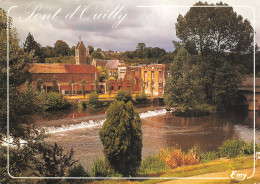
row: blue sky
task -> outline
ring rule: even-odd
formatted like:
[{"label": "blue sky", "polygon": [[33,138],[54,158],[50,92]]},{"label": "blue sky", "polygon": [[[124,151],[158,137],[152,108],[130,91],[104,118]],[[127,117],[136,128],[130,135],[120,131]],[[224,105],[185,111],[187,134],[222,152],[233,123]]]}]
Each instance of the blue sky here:
[{"label": "blue sky", "polygon": [[[168,51],[174,51],[172,40],[178,40],[175,33],[175,25],[178,14],[184,15],[190,9],[188,8],[198,1],[192,0],[181,1],[173,0],[134,0],[130,1],[126,0],[102,0],[98,1],[88,0],[54,0],[40,0],[36,1],[24,0],[0,0],[0,7],[7,11],[11,6],[10,14],[13,18],[13,24],[17,29],[23,43],[29,31],[42,46],[53,46],[56,40],[63,40],[71,46],[75,46],[80,37],[83,42],[87,45],[92,45],[96,48],[100,48],[103,50],[134,50],[138,42],[144,42],[148,46],[163,48]],[[256,11],[260,8],[260,0],[225,0],[223,2],[233,6],[236,12],[249,20],[252,25],[256,24],[256,33],[260,28],[260,12]],[[260,37],[256,34],[256,41],[260,46]],[[215,3],[220,1],[215,1],[209,0],[208,3]],[[143,7],[145,6],[157,6],[155,7]],[[255,20],[254,17],[254,10],[255,12]]]}]

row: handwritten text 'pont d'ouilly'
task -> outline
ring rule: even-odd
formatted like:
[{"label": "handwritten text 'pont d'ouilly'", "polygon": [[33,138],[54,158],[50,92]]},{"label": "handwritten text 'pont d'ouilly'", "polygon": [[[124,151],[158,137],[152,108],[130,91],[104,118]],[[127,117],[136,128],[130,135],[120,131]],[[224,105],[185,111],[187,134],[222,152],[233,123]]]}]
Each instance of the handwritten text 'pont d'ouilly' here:
[{"label": "handwritten text 'pont d'ouilly'", "polygon": [[[41,2],[34,2],[29,4],[24,8],[25,16],[21,16],[18,18],[22,21],[27,21],[31,19],[38,21],[41,20],[50,20],[54,21],[58,19],[58,17],[64,19],[62,20],[70,21],[74,21],[78,19],[83,22],[90,21],[97,21],[102,22],[109,21],[113,22],[112,29],[117,28],[122,22],[128,18],[128,14],[123,12],[125,8],[125,5],[118,5],[113,8],[112,7],[110,11],[106,9],[106,13],[102,12],[100,12],[101,7],[95,3],[94,3],[87,5],[77,5],[77,7],[72,10],[68,12],[65,12],[65,10],[61,8],[57,8],[56,10],[51,13],[45,13],[46,9]],[[22,8],[17,6],[13,6],[9,8],[8,12],[9,14],[13,12],[14,13],[17,8]]]}]

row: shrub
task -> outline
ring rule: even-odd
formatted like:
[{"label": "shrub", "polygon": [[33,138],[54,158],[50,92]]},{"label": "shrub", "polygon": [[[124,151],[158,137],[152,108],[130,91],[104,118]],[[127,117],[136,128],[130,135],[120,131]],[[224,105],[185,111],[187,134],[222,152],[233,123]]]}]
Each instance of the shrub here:
[{"label": "shrub", "polygon": [[50,110],[61,109],[65,109],[71,107],[71,104],[64,98],[62,94],[57,93],[53,92],[51,92],[46,94],[45,94],[44,98],[43,96],[44,102],[45,110]]},{"label": "shrub", "polygon": [[87,107],[87,105],[85,101],[82,101],[81,104],[83,109],[86,109]]},{"label": "shrub", "polygon": [[[78,165],[74,165],[74,166],[69,168],[68,173],[68,175],[66,176],[71,177],[90,177],[90,176],[83,166],[80,164]],[[68,183],[79,184],[87,182],[85,181],[87,180],[77,179],[79,180],[71,179],[73,180],[68,179],[67,181]]]},{"label": "shrub", "polygon": [[116,93],[115,98],[115,100],[118,101],[124,101],[125,103],[129,101],[132,101],[131,93],[127,91],[121,90],[120,90]]},{"label": "shrub", "polygon": [[179,116],[195,116],[193,117],[207,115],[214,113],[216,111],[216,107],[208,104],[200,104],[202,105],[198,105],[192,108],[184,107],[178,108],[174,111],[173,112],[174,115]]},{"label": "shrub", "polygon": [[177,146],[176,146],[172,148],[165,148],[161,150],[160,154],[161,158],[165,161],[168,166],[173,169],[179,166],[188,165],[194,165],[199,164],[200,158],[199,154],[193,150],[190,150],[187,154],[181,150],[182,149]]},{"label": "shrub", "polygon": [[218,149],[219,149],[219,153],[221,157],[233,158],[244,154],[243,147],[246,147],[247,143],[245,141],[241,140],[228,140],[224,142]]},{"label": "shrub", "polygon": [[146,103],[147,99],[147,98],[146,94],[144,94],[138,95],[137,93],[136,97],[136,101],[139,103]]},{"label": "shrub", "polygon": [[109,176],[109,175],[111,172],[111,170],[108,163],[105,159],[98,159],[97,161],[96,159],[91,167],[91,176],[96,177],[105,177]]},{"label": "shrub", "polygon": [[219,158],[218,154],[219,153],[214,151],[210,151],[208,152],[203,153],[199,156],[201,156],[201,162],[203,163],[211,161]]},{"label": "shrub", "polygon": [[91,92],[93,93],[90,93],[89,97],[88,106],[92,108],[93,108],[97,107],[99,102],[98,101],[98,94],[95,92]]},{"label": "shrub", "polygon": [[171,109],[168,105],[167,107],[166,105],[165,110],[169,112],[170,110],[171,112]]},{"label": "shrub", "polygon": [[160,156],[161,155],[157,155],[153,156],[149,156],[142,160],[141,165],[139,171],[139,173],[144,174],[149,174],[154,173],[163,172],[169,169],[169,168],[165,162],[164,162]]},{"label": "shrub", "polygon": [[125,103],[124,101],[116,101],[111,104],[106,113],[106,119],[100,132],[100,138],[103,145],[103,151],[106,158],[113,169],[117,172],[125,176],[134,175],[141,163],[142,141],[142,132],[141,127],[142,123],[139,115],[134,109],[132,102]]}]

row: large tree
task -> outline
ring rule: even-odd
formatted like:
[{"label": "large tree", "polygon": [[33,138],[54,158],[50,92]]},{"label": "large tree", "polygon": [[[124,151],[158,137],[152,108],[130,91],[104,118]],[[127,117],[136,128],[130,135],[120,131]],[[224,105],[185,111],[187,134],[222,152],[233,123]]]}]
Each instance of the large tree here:
[{"label": "large tree", "polygon": [[106,119],[100,132],[100,138],[103,145],[103,151],[105,156],[109,163],[115,171],[124,175],[125,176],[134,175],[138,169],[141,163],[142,151],[142,133],[141,129],[142,123],[138,113],[134,109],[133,105],[130,101],[126,103],[123,101],[116,101],[111,104],[107,111],[106,115]]},{"label": "large tree", "polygon": [[[223,105],[218,103],[228,102],[227,98],[228,94],[234,94],[241,83],[241,77],[240,73],[245,70],[239,65],[241,55],[246,54],[250,54],[253,50],[253,35],[254,37],[253,29],[249,21],[236,13],[232,7],[227,7],[227,4],[223,4],[222,2],[215,4],[221,7],[214,7],[213,4],[198,2],[183,16],[179,15],[177,19],[176,28],[176,34],[185,48],[189,45],[196,46],[196,50],[198,50],[201,58],[201,70],[203,75],[205,91],[208,99],[214,104]],[[232,76],[233,83],[222,83],[221,87],[224,91],[218,97],[219,79],[226,80],[224,76]],[[223,69],[223,67],[234,68],[231,70]],[[202,6],[211,6],[213,7],[200,7]],[[230,89],[234,90],[231,93]],[[224,75],[220,75],[221,72]]]},{"label": "large tree", "polygon": [[35,41],[35,40],[32,34],[31,35],[30,31],[26,39],[24,45],[23,43],[23,48],[25,52],[29,53],[33,52],[33,53],[37,58],[38,56],[38,60],[44,62],[44,57],[43,53],[44,54],[41,48],[41,45]]},{"label": "large tree", "polygon": [[176,106],[185,110],[195,108],[198,104],[202,104],[204,101],[203,85],[202,85],[200,77],[200,72],[198,66],[191,63],[191,57],[185,49],[181,49],[177,54],[170,68],[170,74],[171,76],[167,78],[167,81],[165,89],[165,101],[166,105],[171,106]]},{"label": "large tree", "polygon": [[57,40],[55,44],[54,45],[54,50],[55,56],[59,56],[60,55],[64,56],[68,56],[70,51],[70,49],[67,43],[62,40]]},{"label": "large tree", "polygon": [[[6,12],[0,8],[0,84],[0,139],[1,143],[0,147],[0,183],[6,184],[11,183],[24,183],[24,181],[10,178],[7,172],[7,149],[2,143],[6,143],[7,123],[9,119],[9,135],[12,141],[10,139],[9,164],[9,171],[12,176],[25,176],[34,171],[32,161],[32,160],[40,158],[38,154],[47,154],[37,148],[37,145],[42,143],[45,136],[37,130],[34,130],[33,125],[33,118],[30,118],[32,114],[42,109],[42,101],[39,99],[41,96],[28,81],[30,78],[29,71],[29,67],[34,58],[32,54],[23,51],[19,44],[19,38],[16,30],[12,28],[12,19],[8,16],[9,28],[9,93],[7,93],[7,48],[8,44],[7,39],[7,19]],[[9,116],[7,116],[7,100],[9,96]],[[22,92],[21,87],[26,81],[25,88]],[[59,164],[63,164],[68,167],[62,160]],[[60,165],[56,165],[56,169],[59,168]],[[64,157],[60,153],[59,156]]]},{"label": "large tree", "polygon": [[[212,4],[198,2],[187,12],[185,16],[179,15],[177,19],[176,28],[176,33],[177,37],[181,39],[186,45],[187,43],[196,45],[196,47],[201,53],[201,57],[209,57],[215,61],[219,56],[224,54],[227,52],[239,54],[242,53],[247,53],[252,51],[254,31],[249,21],[236,13],[232,7],[200,7],[203,6],[215,6]],[[215,5],[222,6],[226,6],[228,5],[221,2]]]}]

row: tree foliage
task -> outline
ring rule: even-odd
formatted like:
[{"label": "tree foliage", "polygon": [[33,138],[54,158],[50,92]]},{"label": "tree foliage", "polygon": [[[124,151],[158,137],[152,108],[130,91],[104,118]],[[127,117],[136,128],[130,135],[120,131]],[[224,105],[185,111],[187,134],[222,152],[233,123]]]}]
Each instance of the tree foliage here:
[{"label": "tree foliage", "polygon": [[197,105],[203,102],[204,98],[203,91],[203,87],[200,78],[200,72],[198,66],[191,64],[191,57],[185,49],[181,49],[177,54],[175,59],[170,68],[170,72],[171,76],[167,78],[165,90],[165,101],[166,105],[171,106],[175,106],[186,109],[189,108],[193,108]]},{"label": "tree foliage", "polygon": [[44,62],[44,56],[42,51],[41,46],[40,44],[36,42],[32,34],[29,32],[24,44],[23,45],[24,52],[29,53],[27,54],[31,53],[35,55],[33,56],[36,56],[36,59],[42,62]]},{"label": "tree foliage", "polygon": [[125,91],[121,89],[121,90],[118,91],[115,96],[115,100],[120,101],[124,101],[126,103],[130,101],[132,101],[132,97],[130,92],[129,91]]},{"label": "tree foliage", "polygon": [[[245,73],[245,67],[247,67],[249,72],[253,70],[247,65],[241,61],[244,56],[253,52],[253,37],[254,33],[249,21],[236,13],[231,6],[229,7],[214,7],[213,4],[198,2],[183,16],[179,15],[177,19],[176,28],[176,35],[181,41],[181,45],[183,49],[188,45],[195,46],[199,52],[200,60],[198,63],[201,73],[200,77],[203,83],[206,99],[211,103],[215,104],[220,108],[228,106],[232,98],[236,93],[238,87],[241,83],[243,78],[242,74]],[[215,4],[219,6],[227,6],[227,4],[219,3]],[[211,6],[213,7],[195,7],[197,6]]]},{"label": "tree foliage", "polygon": [[67,43],[62,40],[57,40],[55,44],[54,45],[54,52],[55,56],[59,56],[60,55],[65,56],[69,55],[70,49]]},{"label": "tree foliage", "polygon": [[124,175],[125,176],[134,175],[141,163],[142,149],[142,134],[141,127],[142,123],[138,113],[134,109],[133,105],[130,101],[126,103],[123,101],[114,101],[110,106],[106,114],[106,119],[100,132],[100,138],[103,145],[103,151],[107,160],[111,166],[115,171]]}]

